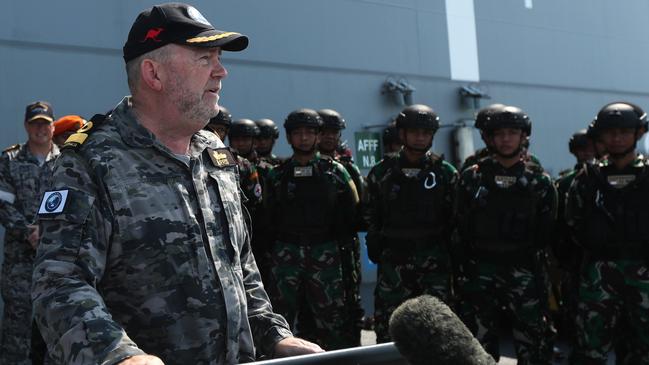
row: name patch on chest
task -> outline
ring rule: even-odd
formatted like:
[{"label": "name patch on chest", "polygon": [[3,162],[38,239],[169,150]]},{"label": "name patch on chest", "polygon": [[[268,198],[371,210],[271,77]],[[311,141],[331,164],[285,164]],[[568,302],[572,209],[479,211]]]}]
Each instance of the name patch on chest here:
[{"label": "name patch on chest", "polygon": [[313,176],[313,167],[311,166],[297,166],[295,167],[294,168],[294,177],[308,177]]},{"label": "name patch on chest", "polygon": [[209,155],[214,165],[218,167],[234,166],[235,162],[234,158],[230,151],[226,149],[218,149],[209,151]]},{"label": "name patch on chest", "polygon": [[496,175],[494,178],[495,185],[501,188],[508,188],[512,186],[516,183],[517,179],[515,176],[506,176]]},{"label": "name patch on chest", "polygon": [[38,214],[52,214],[59,213],[63,212],[67,198],[69,190],[61,190],[57,191],[51,191],[45,193],[39,208]]},{"label": "name patch on chest", "polygon": [[624,188],[636,179],[636,175],[611,175],[607,177],[607,180],[610,185],[615,188]]},{"label": "name patch on chest", "polygon": [[404,175],[408,178],[412,178],[417,177],[421,170],[420,168],[402,168],[401,170]]}]

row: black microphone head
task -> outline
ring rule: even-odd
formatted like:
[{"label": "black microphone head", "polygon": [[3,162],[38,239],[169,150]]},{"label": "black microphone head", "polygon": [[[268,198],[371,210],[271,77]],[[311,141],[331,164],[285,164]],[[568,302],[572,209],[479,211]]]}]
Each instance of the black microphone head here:
[{"label": "black microphone head", "polygon": [[497,365],[494,360],[482,347],[463,323],[448,306],[433,296],[424,295],[419,297],[407,300],[396,309],[389,320],[389,332],[399,352],[413,365],[435,364],[454,365]]}]

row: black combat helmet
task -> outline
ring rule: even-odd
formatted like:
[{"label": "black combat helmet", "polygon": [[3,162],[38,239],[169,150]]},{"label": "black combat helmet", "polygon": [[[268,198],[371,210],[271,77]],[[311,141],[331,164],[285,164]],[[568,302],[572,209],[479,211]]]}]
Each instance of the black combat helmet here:
[{"label": "black combat helmet", "polygon": [[339,130],[345,129],[346,125],[345,121],[341,115],[337,111],[330,109],[322,109],[317,111],[317,112],[323,121],[323,128],[329,128]]},{"label": "black combat helmet", "polygon": [[228,134],[230,138],[243,137],[256,137],[259,135],[260,131],[256,124],[253,120],[247,119],[240,119],[232,122],[230,129]]},{"label": "black combat helmet", "polygon": [[434,132],[438,131],[440,125],[439,118],[430,106],[418,104],[408,106],[402,110],[396,119],[396,129],[413,128],[422,128],[431,130]]},{"label": "black combat helmet", "polygon": [[569,151],[573,154],[575,154],[576,150],[584,148],[588,146],[591,141],[591,137],[588,134],[588,129],[583,129],[574,133],[571,137],[569,141]]},{"label": "black combat helmet", "polygon": [[270,138],[277,139],[279,136],[279,130],[275,122],[270,119],[263,118],[265,119],[260,119],[255,122],[260,132],[258,137],[265,138]]},{"label": "black combat helmet", "polygon": [[474,127],[480,130],[483,130],[485,126],[492,118],[493,114],[502,109],[506,107],[506,105],[497,103],[498,104],[492,104],[478,111],[476,115]]},{"label": "black combat helmet", "polygon": [[643,128],[647,129],[647,117],[645,112],[638,106],[634,104],[626,102],[614,102],[606,105],[600,110],[592,124],[593,124],[594,133],[597,134],[606,129],[615,128],[632,128],[636,129]]},{"label": "black combat helmet", "polygon": [[232,116],[228,109],[220,105],[219,109],[220,109],[218,114],[214,117],[209,120],[209,124],[219,125],[223,125],[229,128],[232,122]]},{"label": "black combat helmet", "polygon": [[289,114],[285,120],[284,125],[285,130],[289,133],[295,129],[301,127],[305,127],[314,128],[319,131],[321,130],[323,124],[322,120],[316,111],[311,109],[304,108],[293,111]]},{"label": "black combat helmet", "polygon": [[519,129],[526,133],[527,137],[531,135],[531,121],[526,113],[520,108],[513,106],[505,106],[494,111],[489,120],[483,127],[483,130],[490,133],[497,129],[506,128],[510,128]]},{"label": "black combat helmet", "polygon": [[396,127],[396,123],[393,121],[383,130],[382,139],[383,145],[386,146],[393,143],[401,143],[398,131]]}]

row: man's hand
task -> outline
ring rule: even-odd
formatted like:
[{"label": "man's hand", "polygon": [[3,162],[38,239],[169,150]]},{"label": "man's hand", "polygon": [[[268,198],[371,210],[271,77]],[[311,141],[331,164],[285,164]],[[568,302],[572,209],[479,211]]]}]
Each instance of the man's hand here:
[{"label": "man's hand", "polygon": [[29,229],[28,241],[33,249],[36,250],[38,246],[39,242],[39,226],[37,225],[27,225],[28,231]]},{"label": "man's hand", "polygon": [[119,363],[119,365],[164,365],[163,361],[159,358],[155,356],[149,355],[136,355],[125,360]]},{"label": "man's hand", "polygon": [[275,346],[274,357],[278,358],[281,357],[287,357],[301,355],[324,352],[324,350],[318,345],[299,338],[293,337],[288,337],[278,342]]}]

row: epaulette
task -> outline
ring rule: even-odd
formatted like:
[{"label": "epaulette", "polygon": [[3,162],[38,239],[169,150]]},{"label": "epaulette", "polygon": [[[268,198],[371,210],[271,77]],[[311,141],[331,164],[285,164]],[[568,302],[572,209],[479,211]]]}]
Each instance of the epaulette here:
[{"label": "epaulette", "polygon": [[4,149],[3,152],[10,152],[14,150],[16,150],[20,148],[20,144],[14,144]]},{"label": "epaulette", "polygon": [[70,148],[75,149],[82,145],[86,140],[93,127],[101,124],[110,117],[110,112],[106,114],[96,114],[83,126],[73,134],[68,137],[61,149],[68,149]]}]

